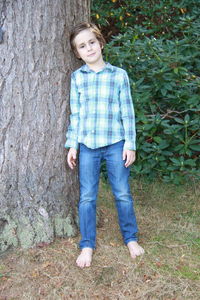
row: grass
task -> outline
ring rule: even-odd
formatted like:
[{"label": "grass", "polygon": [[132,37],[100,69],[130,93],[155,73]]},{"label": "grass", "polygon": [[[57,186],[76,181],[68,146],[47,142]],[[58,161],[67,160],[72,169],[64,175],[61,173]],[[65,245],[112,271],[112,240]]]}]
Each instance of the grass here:
[{"label": "grass", "polygon": [[62,239],[56,239],[52,244],[27,250],[15,250],[3,256],[0,263],[0,300],[55,300],[75,299],[126,300],[199,300],[200,288],[200,207],[199,199],[200,193],[199,185],[175,186],[158,182],[152,183],[141,181],[135,181],[131,183],[135,202],[135,206],[140,232],[140,243],[145,249],[145,255],[134,260],[130,259],[128,252],[122,241],[117,222],[117,216],[111,192],[106,183],[101,181],[98,208],[100,217],[98,227],[97,246],[91,268],[81,270],[76,267],[75,261],[79,251],[77,247],[79,237]]}]

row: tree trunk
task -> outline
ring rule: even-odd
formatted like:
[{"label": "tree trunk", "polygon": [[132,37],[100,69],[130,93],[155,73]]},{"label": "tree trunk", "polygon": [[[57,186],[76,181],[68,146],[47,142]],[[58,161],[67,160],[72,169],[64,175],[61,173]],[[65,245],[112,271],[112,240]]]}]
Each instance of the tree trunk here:
[{"label": "tree trunk", "polygon": [[3,40],[0,39],[0,169],[0,251],[4,251],[11,247],[19,246],[26,248],[45,242],[49,243],[57,236],[62,237],[76,234],[75,214],[78,197],[78,177],[76,171],[70,171],[66,164],[66,152],[64,148],[66,127],[69,119],[69,92],[70,74],[78,65],[72,54],[69,44],[69,36],[70,28],[75,24],[89,18],[89,0],[57,0],[53,1],[47,0],[0,0],[0,23]]}]

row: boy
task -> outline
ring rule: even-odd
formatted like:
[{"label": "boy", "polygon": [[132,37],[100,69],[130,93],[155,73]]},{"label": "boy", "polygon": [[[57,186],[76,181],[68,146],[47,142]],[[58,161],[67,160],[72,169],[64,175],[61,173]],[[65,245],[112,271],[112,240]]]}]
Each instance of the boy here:
[{"label": "boy", "polygon": [[103,61],[102,51],[105,41],[99,29],[93,23],[83,23],[76,26],[71,34],[70,39],[71,46],[77,58],[82,59],[86,64],[71,74],[71,82],[70,105],[71,108],[70,123],[67,133],[67,139],[65,147],[69,149],[67,160],[70,168],[73,169],[76,165],[77,151],[80,147],[79,158],[79,169],[80,191],[79,214],[81,238],[80,245],[81,252],[77,259],[76,263],[80,268],[89,267],[92,261],[92,255],[96,245],[96,200],[98,191],[98,187],[100,168],[100,163],[102,159],[106,160],[108,175],[109,179],[115,199],[118,212],[119,223],[124,241],[128,248],[132,259],[144,253],[143,248],[137,244],[137,226],[130,189],[128,181],[130,171],[129,167],[135,160],[135,119],[128,78],[127,74],[123,69],[115,67]]}]

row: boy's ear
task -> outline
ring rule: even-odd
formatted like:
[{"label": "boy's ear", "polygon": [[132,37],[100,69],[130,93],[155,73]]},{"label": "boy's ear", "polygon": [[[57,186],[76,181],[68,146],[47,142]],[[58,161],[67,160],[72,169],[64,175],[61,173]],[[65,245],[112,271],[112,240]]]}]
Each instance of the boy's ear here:
[{"label": "boy's ear", "polygon": [[102,43],[100,43],[101,48],[103,51],[104,47],[104,44]]},{"label": "boy's ear", "polygon": [[77,54],[75,54],[76,58],[80,60],[81,60],[81,57]]}]

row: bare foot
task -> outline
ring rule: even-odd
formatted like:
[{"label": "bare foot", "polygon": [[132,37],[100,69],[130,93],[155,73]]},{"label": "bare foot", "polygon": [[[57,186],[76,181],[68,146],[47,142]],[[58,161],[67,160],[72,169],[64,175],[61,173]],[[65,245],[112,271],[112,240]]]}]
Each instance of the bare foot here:
[{"label": "bare foot", "polygon": [[132,241],[128,243],[127,246],[129,250],[131,256],[134,260],[137,256],[144,254],[144,250],[136,241]]},{"label": "bare foot", "polygon": [[88,267],[90,267],[92,260],[93,249],[91,248],[83,248],[81,252],[76,261],[77,266],[81,268]]}]

